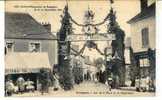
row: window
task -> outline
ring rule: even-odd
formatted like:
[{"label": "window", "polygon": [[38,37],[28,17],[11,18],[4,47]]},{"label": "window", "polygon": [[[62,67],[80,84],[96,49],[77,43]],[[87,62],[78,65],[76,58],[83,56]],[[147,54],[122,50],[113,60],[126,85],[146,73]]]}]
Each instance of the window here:
[{"label": "window", "polygon": [[14,43],[12,42],[7,42],[6,44],[6,48],[7,50],[5,51],[9,52],[13,52],[14,47]]},{"label": "window", "polygon": [[32,52],[40,52],[40,43],[34,42],[36,43],[30,43],[29,46],[29,51]]},{"label": "window", "polygon": [[142,28],[142,46],[143,48],[147,48],[149,45],[149,33],[148,28],[144,28],[143,30]]},{"label": "window", "polygon": [[150,66],[149,61],[149,59],[145,58],[144,59],[140,59],[140,67],[149,67]]}]

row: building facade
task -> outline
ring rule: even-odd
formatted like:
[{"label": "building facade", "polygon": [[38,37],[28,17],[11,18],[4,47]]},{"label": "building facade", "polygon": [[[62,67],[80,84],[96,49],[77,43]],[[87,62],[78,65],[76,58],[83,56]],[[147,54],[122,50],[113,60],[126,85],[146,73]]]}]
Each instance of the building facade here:
[{"label": "building facade", "polygon": [[155,54],[156,44],[155,40],[156,35],[155,20],[155,1],[150,3],[149,0],[140,0],[141,6],[141,12],[139,13],[134,17],[128,21],[131,27],[131,46],[133,50],[133,54],[134,58],[132,58],[136,61],[132,61],[132,65],[134,63],[135,65],[133,66],[137,66],[138,73],[136,74],[139,76],[135,77],[139,79],[149,77],[154,85],[155,87],[155,65]]},{"label": "building facade", "polygon": [[155,31],[156,33],[155,29],[156,31],[155,24],[156,24],[155,21],[155,3],[151,4],[153,5],[147,6],[147,4],[147,0],[140,0],[142,1],[146,1],[143,3],[146,3],[146,4],[142,4],[143,2],[141,2],[141,8],[141,12],[134,17],[130,20],[127,22],[130,24],[131,28],[131,44],[134,51],[135,52],[145,51],[149,48],[155,49],[156,46],[155,39],[156,34]]},{"label": "building facade", "polygon": [[19,52],[47,52],[49,57],[50,65],[52,66],[56,64],[57,64],[57,40],[55,36],[50,32],[50,24],[43,24],[43,25],[37,22],[33,17],[28,14],[22,13],[15,13],[7,12],[5,15],[5,36],[5,49],[6,53]]}]

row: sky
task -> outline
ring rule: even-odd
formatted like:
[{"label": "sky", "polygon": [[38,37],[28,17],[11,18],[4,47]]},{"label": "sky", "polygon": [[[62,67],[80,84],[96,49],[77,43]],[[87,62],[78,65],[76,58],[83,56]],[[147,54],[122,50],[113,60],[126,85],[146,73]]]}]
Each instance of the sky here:
[{"label": "sky", "polygon": [[[15,12],[22,12],[31,14],[38,22],[48,22],[52,24],[52,30],[53,32],[57,32],[59,30],[60,26],[60,22],[61,18],[60,16],[63,12],[62,11],[65,5],[66,5],[66,1],[64,0],[42,0],[26,0],[28,1],[22,0],[24,1],[7,1],[6,4],[6,11]],[[79,23],[83,23],[83,19],[85,11],[89,8],[88,7],[95,13],[95,23],[102,21],[108,13],[110,8],[110,5],[109,0],[68,0],[69,10],[70,13],[73,18]],[[117,20],[120,26],[125,32],[127,36],[130,36],[130,26],[126,22],[134,16],[140,11],[139,2],[139,0],[113,0],[115,1],[113,5],[114,9],[116,12]],[[58,9],[62,9],[61,10],[51,11],[34,11],[34,8],[29,8],[15,7],[18,6],[32,6],[30,5],[35,6],[52,6]],[[76,26],[74,25],[73,27],[75,28]],[[79,28],[77,31],[79,32]],[[102,30],[104,29],[99,29]],[[103,27],[102,25],[101,27]]]},{"label": "sky", "polygon": [[[68,3],[69,9],[69,11],[74,20],[75,20],[79,23],[83,23],[83,21],[84,15],[86,10],[87,12],[88,6],[95,14],[94,19],[94,23],[97,23],[102,21],[106,16],[109,12],[110,8],[110,4],[109,0],[67,0],[67,3],[66,0],[25,0],[22,1],[6,1],[5,6],[6,4],[5,9],[8,12],[19,12],[28,13],[39,22],[41,23],[43,22],[50,23],[52,26],[52,32],[56,33],[57,32],[58,32],[61,25],[60,20],[61,22],[61,16],[63,13],[64,6]],[[114,4],[112,5],[114,9],[116,12],[117,21],[121,28],[125,31],[126,37],[130,37],[131,36],[130,31],[130,25],[126,22],[140,12],[140,4],[139,0],[114,0]],[[91,60],[93,60],[95,58],[100,57],[96,51],[96,50],[91,49],[93,50],[86,49],[83,55],[87,55],[92,56]],[[81,33],[81,27],[79,27],[73,24],[74,32],[77,33]],[[103,26],[98,27],[100,31],[98,31],[102,33],[106,32],[106,24],[102,25]],[[99,49],[100,47],[102,51],[104,48],[104,46],[106,42],[101,42],[97,44],[99,44]],[[49,11],[44,11],[44,9],[42,11],[38,11],[42,6],[46,6],[46,9]],[[83,43],[77,43],[77,44],[81,45],[80,48],[81,48]],[[37,7],[37,9],[34,8]],[[96,55],[98,56],[93,56]],[[149,0],[151,1],[153,0]]]}]

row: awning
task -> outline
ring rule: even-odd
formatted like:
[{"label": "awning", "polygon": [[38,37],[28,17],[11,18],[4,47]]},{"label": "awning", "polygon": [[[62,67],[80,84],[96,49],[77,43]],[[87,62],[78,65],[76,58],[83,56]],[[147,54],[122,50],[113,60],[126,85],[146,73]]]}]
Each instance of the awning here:
[{"label": "awning", "polygon": [[5,74],[9,74],[24,73],[37,73],[39,72],[41,68],[45,68],[50,69],[52,68],[49,63],[49,61],[48,54],[43,52],[35,53],[19,52],[17,53],[9,53],[6,55],[5,56]]}]

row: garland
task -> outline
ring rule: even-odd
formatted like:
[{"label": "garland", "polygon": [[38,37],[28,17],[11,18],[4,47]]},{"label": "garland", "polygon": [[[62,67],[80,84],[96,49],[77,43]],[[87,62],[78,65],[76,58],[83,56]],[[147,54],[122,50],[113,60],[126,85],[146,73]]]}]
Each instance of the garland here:
[{"label": "garland", "polygon": [[[81,55],[84,51],[86,46],[87,46],[87,42],[86,44],[85,42],[83,46],[78,53],[77,50],[75,55],[77,56]],[[96,49],[98,53],[102,54],[100,55],[106,55],[98,48],[97,43],[95,47],[95,48],[92,49]],[[71,49],[72,49],[72,48],[71,47]]]},{"label": "garland", "polygon": [[71,21],[75,24],[79,26],[85,27],[88,26],[98,26],[103,24],[108,20],[109,16],[109,14],[108,14],[103,21],[95,24],[81,24],[77,22],[70,16]]},{"label": "garland", "polygon": [[[85,42],[83,46],[78,53],[75,55],[77,56],[84,52],[86,46],[90,48],[96,49],[98,53],[102,54],[100,55],[105,55],[105,53],[100,50],[97,45],[97,44],[91,41],[88,42],[87,40],[86,43]],[[105,17],[103,21],[95,24],[81,24],[76,21],[72,18],[70,14],[69,13],[69,17],[72,22],[78,26],[84,27],[91,26],[95,27],[103,24],[108,20],[110,19],[108,18],[112,15],[109,14]],[[114,4],[113,0],[110,0],[111,5],[113,2]],[[93,45],[92,47],[90,46]],[[88,44],[89,43],[91,44]]]},{"label": "garland", "polygon": [[95,49],[99,52],[98,53],[102,54],[100,55],[106,55],[102,52],[101,51],[98,47],[97,44]]},{"label": "garland", "polygon": [[86,46],[86,42],[81,49],[77,54],[77,56],[84,52]]}]

